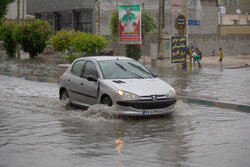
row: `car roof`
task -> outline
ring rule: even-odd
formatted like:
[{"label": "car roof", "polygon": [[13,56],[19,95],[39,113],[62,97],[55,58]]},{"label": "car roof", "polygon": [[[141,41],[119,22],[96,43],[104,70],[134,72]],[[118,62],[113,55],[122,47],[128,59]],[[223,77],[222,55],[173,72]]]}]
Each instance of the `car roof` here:
[{"label": "car roof", "polygon": [[93,56],[89,57],[85,57],[77,59],[78,60],[82,59],[85,60],[91,60],[89,59],[97,61],[114,60],[118,60],[116,59],[120,60],[118,59],[127,60],[134,60],[132,59],[127,57],[119,56]]}]

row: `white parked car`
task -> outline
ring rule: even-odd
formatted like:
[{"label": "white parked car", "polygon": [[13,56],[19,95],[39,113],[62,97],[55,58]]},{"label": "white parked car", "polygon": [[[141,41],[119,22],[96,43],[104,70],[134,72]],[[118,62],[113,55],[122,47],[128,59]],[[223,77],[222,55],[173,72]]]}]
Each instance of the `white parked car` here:
[{"label": "white parked car", "polygon": [[116,108],[119,115],[137,116],[154,115],[162,115],[172,113],[175,109],[176,98],[175,91],[169,84],[160,79],[139,62],[129,58],[124,57],[106,56],[97,56],[93,57],[87,57],[76,59],[68,68],[65,73],[61,76],[59,94],[60,99],[65,99],[69,98],[70,102],[74,104],[88,107],[95,104],[105,104],[109,106],[115,105]]}]

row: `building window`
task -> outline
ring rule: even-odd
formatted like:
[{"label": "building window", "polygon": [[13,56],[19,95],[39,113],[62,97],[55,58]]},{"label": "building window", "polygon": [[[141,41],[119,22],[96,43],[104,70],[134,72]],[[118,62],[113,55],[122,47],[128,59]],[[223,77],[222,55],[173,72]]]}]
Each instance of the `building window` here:
[{"label": "building window", "polygon": [[76,13],[76,21],[77,19],[76,25],[76,29],[83,32],[90,33],[92,32],[92,11],[90,10],[86,10],[88,11],[80,11]]},{"label": "building window", "polygon": [[238,24],[238,20],[233,20],[234,25],[237,25]]},{"label": "building window", "polygon": [[73,29],[72,22],[72,12],[70,12],[66,11],[68,12],[63,12],[57,13],[55,14],[56,24],[56,30],[58,31],[63,29],[67,29],[68,30]]}]

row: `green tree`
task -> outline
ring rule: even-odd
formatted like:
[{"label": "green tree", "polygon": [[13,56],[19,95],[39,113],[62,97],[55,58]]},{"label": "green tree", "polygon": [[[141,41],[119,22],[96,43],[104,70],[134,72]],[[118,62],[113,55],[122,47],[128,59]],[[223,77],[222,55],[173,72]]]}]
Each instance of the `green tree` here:
[{"label": "green tree", "polygon": [[20,27],[16,30],[15,35],[16,38],[19,44],[20,42],[21,46],[21,47],[24,51],[29,53],[31,58],[32,58],[36,57],[40,52],[41,54],[46,46],[46,43],[48,40],[51,30],[48,22],[37,19],[27,18],[24,23],[25,24],[20,25]]},{"label": "green tree", "polygon": [[[143,40],[147,32],[152,32],[156,30],[157,28],[156,23],[151,13],[146,11],[147,12],[142,13],[142,38]],[[111,36],[114,41],[116,41],[116,37],[118,37],[119,29],[119,25],[118,12],[116,9],[114,12],[113,10],[112,16],[110,20],[110,22]],[[139,45],[126,45],[126,56],[128,57],[135,58],[133,59],[139,60],[141,56],[141,46]]]},{"label": "green tree", "polygon": [[111,31],[111,36],[114,41],[116,40],[116,37],[118,37],[119,29],[119,21],[118,16],[119,18],[118,14],[118,10],[114,10],[112,13],[112,15],[110,21],[110,26],[109,24]]},{"label": "green tree", "polygon": [[0,0],[0,21],[6,13],[8,4],[13,2],[15,0]]},{"label": "green tree", "polygon": [[14,35],[15,29],[16,29],[18,25],[9,23],[7,24],[8,23],[3,23],[0,27],[0,40],[1,38],[3,40],[3,44],[5,48],[6,52],[6,54],[10,57],[15,57],[17,45],[17,41]]}]

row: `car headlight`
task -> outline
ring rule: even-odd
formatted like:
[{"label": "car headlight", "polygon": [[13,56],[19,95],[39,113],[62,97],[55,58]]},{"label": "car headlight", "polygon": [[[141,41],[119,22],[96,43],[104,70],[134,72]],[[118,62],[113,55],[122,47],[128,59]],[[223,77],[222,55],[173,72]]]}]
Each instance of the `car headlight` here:
[{"label": "car headlight", "polygon": [[135,100],[140,99],[140,96],[137,95],[132,93],[121,90],[118,90],[118,94],[123,97],[129,100]]},{"label": "car headlight", "polygon": [[169,92],[168,97],[175,97],[176,96],[176,92],[174,88],[171,88]]}]

